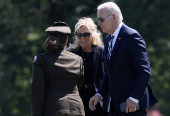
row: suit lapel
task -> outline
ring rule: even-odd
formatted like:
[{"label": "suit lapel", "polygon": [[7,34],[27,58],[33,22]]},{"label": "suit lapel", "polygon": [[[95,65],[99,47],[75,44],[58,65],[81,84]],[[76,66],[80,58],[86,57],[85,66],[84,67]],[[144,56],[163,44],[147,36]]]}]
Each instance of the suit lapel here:
[{"label": "suit lapel", "polygon": [[107,58],[108,48],[108,44],[111,38],[111,34],[107,36],[105,40],[104,53],[104,64],[106,69],[108,73],[107,73],[110,78],[109,67],[109,63]]},{"label": "suit lapel", "polygon": [[115,53],[115,52],[117,49],[122,39],[122,38],[118,36],[117,40],[116,41],[111,54],[111,58],[110,61],[111,61]]},{"label": "suit lapel", "polygon": [[93,56],[93,73],[94,79],[96,76],[98,63],[100,52],[98,50],[97,46],[93,46],[94,53]]},{"label": "suit lapel", "polygon": [[108,44],[111,38],[111,34],[109,35],[108,36],[105,41],[104,54],[105,58],[103,59],[105,59],[105,63],[109,64],[108,59],[107,61],[108,48]]},{"label": "suit lapel", "polygon": [[115,53],[118,48],[118,47],[120,44],[123,38],[122,35],[124,33],[125,27],[124,29],[124,24],[123,24],[121,29],[120,30],[119,34],[118,35],[114,46],[111,54],[111,57],[110,62],[114,56]]},{"label": "suit lapel", "polygon": [[107,58],[108,48],[108,43],[110,39],[107,40],[106,38],[105,44],[106,42],[104,49],[104,63],[106,70],[108,73],[107,73],[110,78],[109,67],[109,63]]}]

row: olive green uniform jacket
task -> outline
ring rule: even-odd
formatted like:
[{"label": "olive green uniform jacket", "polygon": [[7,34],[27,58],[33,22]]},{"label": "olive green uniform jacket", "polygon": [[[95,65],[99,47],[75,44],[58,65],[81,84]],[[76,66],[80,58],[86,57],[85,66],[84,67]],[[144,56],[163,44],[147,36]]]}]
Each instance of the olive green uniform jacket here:
[{"label": "olive green uniform jacket", "polygon": [[49,52],[41,53],[36,56],[35,56],[33,64],[33,78],[31,88],[31,100],[32,112],[32,116],[61,116],[59,115],[66,116],[84,116],[84,109],[83,104],[78,92],[78,88],[80,88],[83,82],[83,72],[84,74],[83,65],[83,61],[81,57],[65,50],[60,50],[62,51],[53,52],[55,53]]}]

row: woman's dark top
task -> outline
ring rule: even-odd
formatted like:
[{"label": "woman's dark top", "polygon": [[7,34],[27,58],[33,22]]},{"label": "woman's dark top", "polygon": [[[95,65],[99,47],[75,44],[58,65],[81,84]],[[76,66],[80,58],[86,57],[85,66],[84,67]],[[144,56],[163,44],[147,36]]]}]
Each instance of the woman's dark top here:
[{"label": "woman's dark top", "polygon": [[93,52],[84,52],[82,49],[82,53],[81,56],[83,60],[84,68],[84,84],[87,85],[93,85],[94,87],[93,69],[93,64],[92,66],[93,62],[93,53],[95,52],[91,51]]},{"label": "woman's dark top", "polygon": [[83,85],[85,85],[78,91],[80,92],[80,96],[82,99],[84,105],[85,111],[85,115],[88,116],[102,116],[101,114],[103,110],[103,108],[102,110],[100,104],[97,104],[97,108],[96,111],[90,111],[89,106],[89,101],[92,96],[95,95],[96,91],[95,90],[94,84],[93,71],[93,56],[94,52],[93,51],[91,52],[85,52],[82,50],[80,51],[83,52],[79,55],[82,57],[84,66],[84,81]]},{"label": "woman's dark top", "polygon": [[96,90],[94,89],[98,89],[100,83],[103,77],[104,72],[104,68],[102,58],[103,48],[97,46],[93,46],[93,51],[91,52],[84,52],[81,47],[77,50],[70,50],[70,48],[66,49],[82,57],[84,66],[84,80],[83,87],[79,90],[80,96],[83,102],[85,111],[85,115],[88,116],[107,116],[103,109],[101,107],[99,102],[96,106],[96,110],[95,111],[91,111],[89,108],[89,102],[90,98],[94,96],[96,94]]}]

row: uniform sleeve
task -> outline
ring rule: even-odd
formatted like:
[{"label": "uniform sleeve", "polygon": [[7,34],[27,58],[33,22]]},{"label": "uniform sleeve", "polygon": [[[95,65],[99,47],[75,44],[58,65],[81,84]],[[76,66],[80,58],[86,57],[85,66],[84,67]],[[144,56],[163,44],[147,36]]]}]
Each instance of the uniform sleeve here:
[{"label": "uniform sleeve", "polygon": [[39,56],[35,56],[33,64],[32,74],[32,78],[31,93],[31,102],[32,112],[32,116],[43,116],[43,112],[42,114],[43,111],[44,97],[45,79],[45,76],[43,68],[43,62],[44,62],[42,58],[42,56],[38,55]]},{"label": "uniform sleeve", "polygon": [[134,88],[132,93],[130,97],[132,97],[136,99],[141,100],[144,94],[144,93],[149,81],[151,72],[150,71],[150,65],[147,51],[146,50],[146,45],[144,40],[138,33],[134,33],[129,39],[128,48],[128,52],[132,61],[134,67],[136,72],[137,72],[137,75]]},{"label": "uniform sleeve", "polygon": [[80,77],[78,81],[78,84],[77,85],[79,90],[81,88],[84,80],[84,67],[82,58],[80,56],[79,60],[80,58]]}]

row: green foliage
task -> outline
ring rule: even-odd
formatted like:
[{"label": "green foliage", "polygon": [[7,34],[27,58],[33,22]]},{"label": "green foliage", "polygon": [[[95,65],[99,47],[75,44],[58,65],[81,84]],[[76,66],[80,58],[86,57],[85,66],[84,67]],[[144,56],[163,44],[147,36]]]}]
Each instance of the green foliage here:
[{"label": "green foliage", "polygon": [[[96,9],[98,5],[104,2],[108,2],[105,0],[64,0],[66,1],[58,0],[0,0],[0,9],[1,13],[0,18],[0,57],[0,116],[30,116],[31,112],[30,90],[32,70],[32,62],[35,55],[43,50],[42,45],[46,39],[46,35],[44,30],[51,25],[56,21],[63,21],[67,23],[70,27],[72,31],[70,38],[74,36],[74,27],[78,19],[82,17],[92,17],[96,24],[98,23],[95,21],[96,15]],[[170,36],[168,32],[170,29],[170,25],[169,21],[170,17],[169,13],[170,9],[170,1],[166,0],[125,0],[127,1],[119,0],[109,0],[114,1],[120,6],[124,17],[124,22],[131,27],[137,29],[142,36],[145,40],[147,44],[147,48],[151,65],[151,69],[152,73],[150,81],[153,89],[153,92],[160,101],[152,108],[154,109],[158,109],[166,116],[170,114],[169,108],[170,106],[170,93],[169,95],[170,87],[170,57],[169,53],[170,47]],[[106,34],[103,34],[103,38],[105,38]],[[73,41],[71,38],[69,42]]]}]

